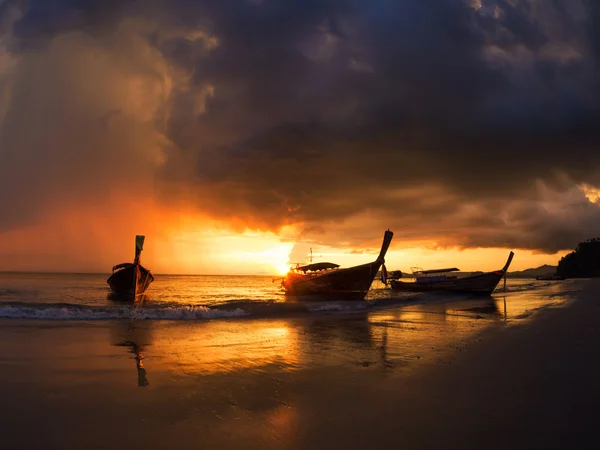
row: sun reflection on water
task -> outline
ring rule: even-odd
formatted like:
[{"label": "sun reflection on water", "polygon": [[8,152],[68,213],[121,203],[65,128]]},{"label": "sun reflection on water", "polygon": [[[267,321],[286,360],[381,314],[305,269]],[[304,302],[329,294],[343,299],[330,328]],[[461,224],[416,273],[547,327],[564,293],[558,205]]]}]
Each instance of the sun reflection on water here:
[{"label": "sun reflection on water", "polygon": [[150,352],[146,350],[146,358],[154,358],[147,353],[152,353],[159,363],[154,366],[186,376],[268,371],[275,370],[284,372],[306,370],[323,367],[393,366],[396,361],[402,365],[409,360],[427,359],[433,353],[437,354],[455,348],[459,342],[491,325],[503,321],[492,300],[484,304],[479,301],[456,304],[450,308],[445,305],[415,305],[408,309],[397,309],[369,314],[355,314],[314,318],[243,320],[225,320],[202,323],[177,323],[161,324],[153,329],[154,344]]},{"label": "sun reflection on water", "polygon": [[275,364],[282,370],[293,370],[298,364],[298,352],[296,336],[286,321],[265,321],[259,322],[238,320],[240,321],[220,321],[198,324],[172,324],[156,330],[155,337],[157,344],[156,352],[162,355],[164,365],[187,373],[205,374],[225,373],[246,370],[259,370],[263,366]]},{"label": "sun reflection on water", "polygon": [[461,351],[473,342],[474,336],[488,328],[523,322],[535,308],[564,304],[570,293],[568,282],[556,286],[550,285],[544,288],[543,295],[535,291],[513,292],[486,298],[442,298],[428,303],[414,304],[367,313],[334,314],[268,319],[228,319],[200,322],[152,322],[152,337],[150,346],[149,330],[132,334],[131,329],[121,333],[117,345],[130,346],[130,352],[135,354],[138,372],[150,366],[153,381],[161,373],[184,377],[236,376],[241,374],[298,373],[327,368],[347,377],[355,370],[374,369],[400,369],[443,360],[456,351]]}]

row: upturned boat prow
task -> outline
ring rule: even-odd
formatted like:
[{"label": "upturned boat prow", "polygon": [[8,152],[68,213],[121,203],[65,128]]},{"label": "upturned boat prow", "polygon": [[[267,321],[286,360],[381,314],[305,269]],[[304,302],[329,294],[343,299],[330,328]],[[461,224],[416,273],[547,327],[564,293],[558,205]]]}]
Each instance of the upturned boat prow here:
[{"label": "upturned boat prow", "polygon": [[342,300],[363,300],[370,288],[372,283],[380,268],[385,263],[385,257],[393,237],[393,231],[386,230],[379,255],[375,261],[365,264],[341,269],[337,264],[325,262],[310,264],[303,266],[298,265],[290,270],[282,279],[282,286],[288,299],[314,301],[325,300],[329,301]]}]

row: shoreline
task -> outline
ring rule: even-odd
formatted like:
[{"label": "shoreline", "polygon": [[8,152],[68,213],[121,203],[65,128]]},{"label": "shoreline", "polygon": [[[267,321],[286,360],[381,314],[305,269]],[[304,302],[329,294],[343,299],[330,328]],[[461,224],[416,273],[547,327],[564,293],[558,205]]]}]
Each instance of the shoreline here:
[{"label": "shoreline", "polygon": [[565,297],[580,289],[569,290],[570,285],[579,287],[583,282],[564,284],[548,284],[496,293],[492,296],[474,296],[466,294],[422,293],[412,293],[408,295],[379,289],[374,298],[358,301],[305,302],[260,299],[254,300],[244,299],[210,303],[172,303],[155,300],[151,300],[139,305],[123,303],[80,303],[64,301],[55,302],[47,301],[0,301],[0,320],[49,320],[57,322],[77,322],[115,320],[191,321],[237,319],[245,319],[278,318],[289,319],[314,316],[338,316],[358,314],[374,314],[382,311],[415,307],[433,307],[437,305],[452,305],[461,303],[494,302],[498,305],[500,299],[508,299],[512,309],[514,300],[530,298],[545,299],[554,297],[551,292],[543,292],[557,287],[559,297]]},{"label": "shoreline", "polygon": [[[7,448],[153,448],[282,448],[299,449],[404,447],[409,448],[590,448],[585,439],[591,439],[599,389],[595,384],[600,371],[594,356],[599,333],[600,306],[595,300],[600,290],[600,281],[589,281],[575,301],[557,302],[525,319],[505,321],[497,305],[410,305],[409,309],[395,308],[359,315],[353,314],[295,318],[225,319],[190,322],[142,321],[129,328],[129,320],[117,321],[63,322],[2,319],[0,329],[0,390],[4,405],[0,418],[0,433]],[[534,297],[519,305],[520,293],[506,299],[516,314],[529,305],[547,305],[548,299]]]}]

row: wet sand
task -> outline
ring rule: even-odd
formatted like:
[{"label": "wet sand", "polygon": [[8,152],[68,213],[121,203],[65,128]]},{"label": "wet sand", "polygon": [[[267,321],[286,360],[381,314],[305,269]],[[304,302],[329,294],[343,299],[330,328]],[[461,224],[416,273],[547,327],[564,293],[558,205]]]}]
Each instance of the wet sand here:
[{"label": "wet sand", "polygon": [[[122,321],[74,323],[5,320],[0,322],[0,437],[3,449],[93,449],[284,448],[288,449],[363,448],[466,449],[597,448],[594,427],[597,415],[600,367],[597,358],[600,333],[600,280],[593,280],[579,294],[559,285],[557,292],[515,294],[502,298],[445,302],[392,309],[364,315],[360,314],[253,320],[238,319],[188,323]],[[531,315],[531,305],[544,310]]]}]

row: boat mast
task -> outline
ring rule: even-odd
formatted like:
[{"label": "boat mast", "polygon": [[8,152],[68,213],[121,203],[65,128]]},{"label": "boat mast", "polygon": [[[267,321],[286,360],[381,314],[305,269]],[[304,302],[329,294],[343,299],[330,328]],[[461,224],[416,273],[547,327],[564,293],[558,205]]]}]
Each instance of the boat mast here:
[{"label": "boat mast", "polygon": [[133,282],[134,290],[134,299],[136,299],[138,294],[138,282],[140,279],[141,274],[140,273],[140,255],[143,249],[144,239],[145,241],[145,236],[141,235],[136,235],[135,248],[134,269],[133,274],[134,278]]}]

